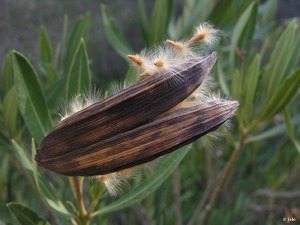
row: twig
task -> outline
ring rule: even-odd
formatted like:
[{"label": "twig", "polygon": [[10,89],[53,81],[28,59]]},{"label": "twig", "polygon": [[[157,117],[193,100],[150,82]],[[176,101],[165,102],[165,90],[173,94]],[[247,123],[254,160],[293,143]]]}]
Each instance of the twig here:
[{"label": "twig", "polygon": [[173,191],[174,203],[175,207],[175,211],[176,225],[182,225],[182,214],[181,210],[180,193],[180,171],[178,167],[174,170],[173,175],[173,184],[174,182]]},{"label": "twig", "polygon": [[74,189],[77,205],[79,211],[79,215],[78,219],[81,225],[85,225],[88,224],[89,219],[89,215],[87,213],[82,196],[81,191],[81,189],[79,179],[77,176],[73,176],[71,179],[74,185]]},{"label": "twig", "polygon": [[285,191],[280,191],[274,192],[273,190],[269,189],[261,189],[263,190],[259,190],[254,193],[256,195],[260,195],[268,197],[282,198],[296,198],[300,197],[300,191],[289,191],[291,192]]},{"label": "twig", "polygon": [[246,136],[242,135],[241,136],[239,142],[232,154],[230,158],[230,159],[226,165],[224,172],[219,183],[216,188],[215,188],[209,203],[206,209],[204,216],[202,220],[201,225],[205,225],[210,214],[226,182],[231,174],[231,173],[233,170],[234,166],[239,154],[241,151],[243,147]]}]

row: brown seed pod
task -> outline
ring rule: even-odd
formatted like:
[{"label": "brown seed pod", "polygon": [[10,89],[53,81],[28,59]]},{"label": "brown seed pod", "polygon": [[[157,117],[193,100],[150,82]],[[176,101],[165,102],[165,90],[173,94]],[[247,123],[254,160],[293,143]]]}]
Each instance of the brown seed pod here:
[{"label": "brown seed pod", "polygon": [[90,176],[110,173],[131,167],[139,164],[148,162],[162,155],[172,152],[180,147],[193,141],[209,132],[214,130],[222,124],[235,113],[239,103],[235,101],[216,100],[189,108],[184,108],[128,131],[117,135],[102,141],[75,151],[59,156],[44,159],[41,161],[46,168],[61,174],[76,176]]},{"label": "brown seed pod", "polygon": [[215,62],[217,57],[217,53],[213,53],[207,57],[192,59],[173,69],[177,72],[166,71],[153,76],[119,92],[103,101],[98,102],[76,113],[62,121],[48,134],[42,142],[36,160],[43,166],[42,159],[50,158],[63,155],[93,144],[106,139],[117,134],[128,130],[156,117],[157,116],[175,106],[182,101],[201,85],[205,77],[210,71]]},{"label": "brown seed pod", "polygon": [[[103,101],[94,104],[74,114],[62,121],[45,137],[35,158],[39,165],[58,173],[69,175],[81,175],[86,176],[104,174],[126,168],[152,160],[161,155],[166,154],[208,132],[224,122],[236,109],[236,105],[231,102],[232,110],[226,111],[226,107],[222,108],[224,104],[228,107],[228,103],[224,102],[216,104],[217,109],[214,113],[208,108],[202,109],[201,107],[195,111],[194,107],[184,110],[184,114],[178,117],[179,111],[155,120],[156,117],[172,108],[185,99],[195,90],[199,87],[217,59],[216,52],[210,55],[205,57],[190,59],[168,71],[154,75],[148,79],[121,91]],[[207,109],[216,123],[210,123],[201,120],[197,121],[196,117],[203,113],[208,115]],[[202,125],[202,131],[193,132],[193,123]],[[162,146],[167,136],[170,143],[161,149],[156,146]],[[179,138],[177,131],[181,127],[187,133],[182,133]],[[173,137],[178,137],[178,141],[170,142]],[[190,117],[195,118],[190,121]],[[174,128],[176,132],[172,132]]]}]

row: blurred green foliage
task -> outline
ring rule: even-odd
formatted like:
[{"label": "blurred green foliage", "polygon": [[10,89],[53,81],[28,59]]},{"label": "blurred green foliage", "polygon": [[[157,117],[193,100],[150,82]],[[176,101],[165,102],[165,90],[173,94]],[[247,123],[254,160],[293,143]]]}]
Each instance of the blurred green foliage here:
[{"label": "blurred green foliage", "polygon": [[[13,224],[17,221],[21,224],[87,224],[91,220],[91,224],[202,224],[282,224],[282,217],[295,216],[300,221],[300,207],[299,194],[300,148],[299,144],[300,130],[300,110],[299,99],[300,75],[299,64],[300,52],[298,48],[300,41],[299,18],[278,22],[275,18],[277,7],[277,0],[269,0],[262,2],[250,0],[220,0],[216,1],[202,0],[177,1],[173,0],[156,0],[150,13],[144,0],[138,0],[139,9],[136,13],[143,40],[148,48],[166,39],[179,40],[189,35],[198,23],[210,20],[221,32],[220,39],[215,46],[219,56],[214,72],[218,84],[224,94],[240,102],[240,107],[230,133],[216,141],[212,151],[195,143],[167,156],[156,170],[156,175],[131,184],[131,188],[116,198],[106,196],[100,184],[80,177],[79,182],[87,208],[89,217],[85,217],[76,201],[74,190],[74,180],[45,171],[40,171],[33,159],[37,145],[56,122],[61,105],[72,97],[92,90],[92,74],[85,40],[88,36],[91,20],[89,14],[82,15],[72,29],[68,31],[68,22],[66,16],[61,43],[54,47],[44,26],[40,30],[40,62],[36,63],[39,68],[34,68],[28,58],[15,51],[9,52],[4,60],[0,86],[0,223]],[[107,5],[101,5],[103,23],[108,41],[120,56],[127,60],[126,55],[135,53],[129,39],[123,35]],[[211,197],[222,180],[227,184],[221,188],[221,195],[213,202]],[[180,176],[170,176],[184,157],[178,171]],[[124,80],[130,80],[134,76],[129,68]],[[178,197],[173,192],[175,186],[181,190]],[[208,203],[213,203],[211,210],[204,209]],[[201,49],[204,54],[212,49]]]}]

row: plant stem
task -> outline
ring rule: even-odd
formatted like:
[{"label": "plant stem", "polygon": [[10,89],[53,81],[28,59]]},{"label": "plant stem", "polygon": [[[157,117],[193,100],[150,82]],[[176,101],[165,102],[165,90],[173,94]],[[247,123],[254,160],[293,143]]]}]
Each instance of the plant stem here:
[{"label": "plant stem", "polygon": [[176,225],[182,225],[182,214],[181,210],[180,193],[180,171],[178,167],[174,170],[173,175],[173,181],[174,185],[173,192],[175,209]]},{"label": "plant stem", "polygon": [[78,220],[80,225],[85,225],[89,224],[89,216],[87,213],[82,196],[81,187],[79,180],[80,179],[76,176],[72,177],[72,179],[74,187],[75,196],[77,204],[77,205],[79,212]]},{"label": "plant stem", "polygon": [[204,216],[202,220],[201,225],[203,225],[207,224],[207,221],[212,210],[221,192],[224,187],[226,182],[230,176],[232,172],[235,165],[235,163],[243,147],[246,137],[246,135],[241,134],[241,136],[239,142],[233,152],[230,158],[230,159],[226,165],[224,172],[219,183],[216,188],[215,188],[207,208],[206,209]]},{"label": "plant stem", "polygon": [[96,196],[98,197],[93,198],[88,210],[87,214],[90,215],[92,214],[98,203],[100,198],[100,196]]}]

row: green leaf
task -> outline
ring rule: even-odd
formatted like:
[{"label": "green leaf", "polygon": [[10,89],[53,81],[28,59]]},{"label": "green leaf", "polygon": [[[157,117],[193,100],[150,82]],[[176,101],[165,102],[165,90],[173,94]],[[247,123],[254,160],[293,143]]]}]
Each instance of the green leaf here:
[{"label": "green leaf", "polygon": [[46,30],[44,26],[42,26],[40,30],[39,40],[40,44],[40,56],[42,64],[45,66],[52,63],[53,57],[52,53],[53,55],[52,45]]},{"label": "green leaf", "polygon": [[81,40],[76,52],[75,52],[73,60],[69,70],[67,84],[66,91],[67,99],[69,100],[73,97],[77,95],[77,94],[89,92],[91,88],[91,74],[89,64],[89,59],[87,53],[85,44],[83,39],[81,39]]},{"label": "green leaf", "polygon": [[258,84],[259,80],[260,70],[260,66],[261,58],[259,54],[257,54],[249,66],[247,70],[246,75],[244,86],[245,100],[245,110],[247,121],[248,122],[250,122],[250,120],[253,114],[254,108],[253,110],[254,104],[254,99]]},{"label": "green leaf", "polygon": [[62,201],[58,198],[55,192],[52,187],[48,181],[43,175],[38,172],[38,169],[37,164],[34,158],[36,154],[36,148],[35,146],[34,139],[32,139],[32,165],[31,165],[33,176],[36,186],[37,186],[42,198],[44,198],[48,205],[57,212],[65,216],[70,217],[74,217],[66,208]]},{"label": "green leaf", "polygon": [[149,39],[149,21],[148,21],[146,9],[145,2],[144,0],[139,0],[138,3],[138,15],[140,28],[143,36],[143,38],[146,42],[148,46],[150,44]]},{"label": "green leaf", "polygon": [[165,163],[161,163],[155,171],[157,175],[148,179],[140,185],[133,189],[128,193],[123,196],[117,200],[95,212],[90,216],[94,217],[98,215],[113,212],[122,209],[138,202],[150,195],[153,192],[158,189],[161,184],[165,181],[176,168],[192,146],[188,145],[167,156],[163,161]]},{"label": "green leaf", "polygon": [[58,68],[62,68],[66,71],[67,71],[65,66],[64,63],[66,59],[67,42],[68,24],[68,15],[64,15],[63,28],[61,41],[56,45],[54,56],[53,63],[58,70]]},{"label": "green leaf", "polygon": [[34,138],[39,142],[43,139],[43,138],[48,132],[52,126],[52,122],[44,96],[44,94],[39,83],[37,75],[35,71],[30,63],[24,56],[17,52],[13,50],[13,69],[16,89],[17,93],[18,101],[19,108],[22,115],[29,130]]},{"label": "green leaf", "polygon": [[6,94],[3,100],[3,111],[2,109],[3,123],[4,127],[8,130],[12,138],[17,136],[19,132],[17,124],[18,120],[17,121],[18,111],[17,97],[16,90],[16,89],[13,85],[8,92]]},{"label": "green leaf", "polygon": [[182,16],[177,19],[176,27],[176,31],[172,33],[171,38],[178,39],[184,38],[188,35],[190,34],[194,27],[199,25],[199,23],[206,19],[210,14],[214,4],[212,1],[208,0],[204,0],[202,1],[188,1],[184,2],[185,6],[183,10]]},{"label": "green leaf", "polygon": [[285,108],[287,105],[296,94],[300,87],[300,69],[298,69],[293,75],[288,77],[279,87],[273,97],[267,102],[265,108],[264,106],[263,111],[259,118],[260,121],[267,120],[271,119],[273,116]]},{"label": "green leaf", "polygon": [[251,39],[254,33],[255,26],[256,22],[257,12],[258,5],[256,1],[252,2],[238,20],[233,32],[231,45],[230,52],[230,62],[233,67],[234,65],[234,59],[235,53],[237,49],[241,49],[247,41]]},{"label": "green leaf", "polygon": [[75,55],[77,50],[78,50],[78,46],[81,41],[81,38],[86,39],[88,35],[90,24],[90,14],[88,13],[79,18],[74,27],[68,40],[67,46],[67,50],[64,61],[64,69],[65,73],[68,73],[72,64]]},{"label": "green leaf", "polygon": [[220,86],[223,92],[226,96],[229,96],[230,93],[229,92],[228,84],[226,82],[226,77],[222,68],[222,63],[223,61],[221,57],[222,57],[220,54],[219,59],[218,61],[217,59],[217,65],[218,79]]},{"label": "green leaf", "polygon": [[240,71],[239,70],[235,70],[234,75],[233,73],[232,86],[232,95],[234,99],[241,100],[242,96],[242,84],[241,86],[242,82],[242,76]]},{"label": "green leaf", "polygon": [[270,99],[274,94],[279,85],[281,84],[284,77],[289,74],[291,69],[289,66],[290,62],[294,56],[293,56],[295,47],[297,49],[299,43],[296,43],[297,38],[296,37],[296,33],[297,25],[296,20],[292,20],[288,26],[282,34],[276,44],[275,48],[272,53],[270,61],[265,72],[265,76],[264,76],[267,85],[265,95],[264,95],[266,99]]},{"label": "green leaf", "polygon": [[58,75],[56,70],[53,64],[49,64],[48,66],[47,64],[46,70],[47,68],[46,72],[47,76],[47,85],[51,85],[55,83],[58,79]]},{"label": "green leaf", "polygon": [[127,56],[128,54],[132,54],[134,52],[132,48],[125,37],[121,32],[116,23],[115,19],[112,17],[111,13],[106,5],[102,4],[101,3],[101,8],[103,21],[104,29],[107,39],[112,47],[113,47],[118,54],[127,60]]},{"label": "green leaf", "polygon": [[50,85],[45,92],[46,98],[48,105],[50,108],[54,108],[56,109],[58,105],[61,105],[63,100],[62,100],[61,96],[65,95],[64,94],[65,89],[67,81],[67,77],[65,76],[63,76],[56,82]]},{"label": "green leaf", "polygon": [[154,9],[153,9],[151,17],[150,30],[151,43],[154,44],[159,43],[165,38],[167,33],[168,27],[173,11],[173,7],[174,1],[172,0],[159,0],[155,1]]},{"label": "green leaf", "polygon": [[209,22],[210,21],[214,24],[222,24],[222,25],[226,24],[230,22],[231,18],[230,18],[234,11],[234,0],[219,0],[213,10],[209,18]]},{"label": "green leaf", "polygon": [[285,108],[284,113],[285,122],[286,124],[289,137],[296,148],[298,151],[300,155],[300,145],[298,141],[296,140],[292,124],[291,119],[291,118],[287,109],[288,108]]},{"label": "green leaf", "polygon": [[5,57],[4,64],[3,62],[3,67],[1,83],[1,87],[4,93],[8,91],[13,85],[14,84],[14,80],[12,64],[12,55],[10,51]]},{"label": "green leaf", "polygon": [[34,212],[30,209],[18,203],[11,202],[6,205],[11,213],[12,213],[17,222],[21,225],[50,225],[50,223],[40,217]]},{"label": "green leaf", "polygon": [[72,217],[73,217],[73,215],[67,211],[67,210],[62,202],[57,196],[55,192],[52,187],[44,176],[39,173],[37,169],[37,164],[34,158],[36,151],[34,140],[32,140],[32,159],[29,158],[26,153],[24,149],[13,140],[12,142],[14,147],[12,150],[17,159],[21,164],[30,178],[35,182],[38,189],[41,194],[41,196],[46,202],[49,206],[57,212],[65,216]]},{"label": "green leaf", "polygon": [[[249,137],[246,141],[246,143],[256,142],[258,141],[262,141],[286,133],[287,129],[286,124],[282,124],[271,128],[263,132],[253,136]],[[295,124],[293,125],[300,124],[300,116],[299,116],[292,119],[292,123]]]},{"label": "green leaf", "polygon": [[233,23],[235,24],[237,20],[245,10],[253,1],[254,0],[245,0],[241,1],[229,0],[219,0],[215,6],[214,5],[213,10],[209,17],[208,21],[210,21],[214,24],[218,25],[218,26],[222,25],[223,27],[229,25]]},{"label": "green leaf", "polygon": [[[296,47],[293,50],[292,56],[289,63],[288,68],[291,68],[292,69],[298,65],[299,65],[300,56],[300,52],[298,48]],[[299,46],[298,45],[299,42],[300,44],[300,29],[298,28],[296,32],[296,33],[294,41],[294,46]],[[299,26],[299,23],[296,23],[296,26]]]},{"label": "green leaf", "polygon": [[261,5],[261,22],[263,27],[268,25],[270,23],[274,23],[275,21],[275,17],[278,10],[278,0],[269,0],[262,4]]},{"label": "green leaf", "polygon": [[13,140],[12,139],[12,143],[14,148],[12,149],[14,152],[14,154],[23,167],[30,176],[34,174],[32,174],[33,168],[31,162],[24,149]]}]

